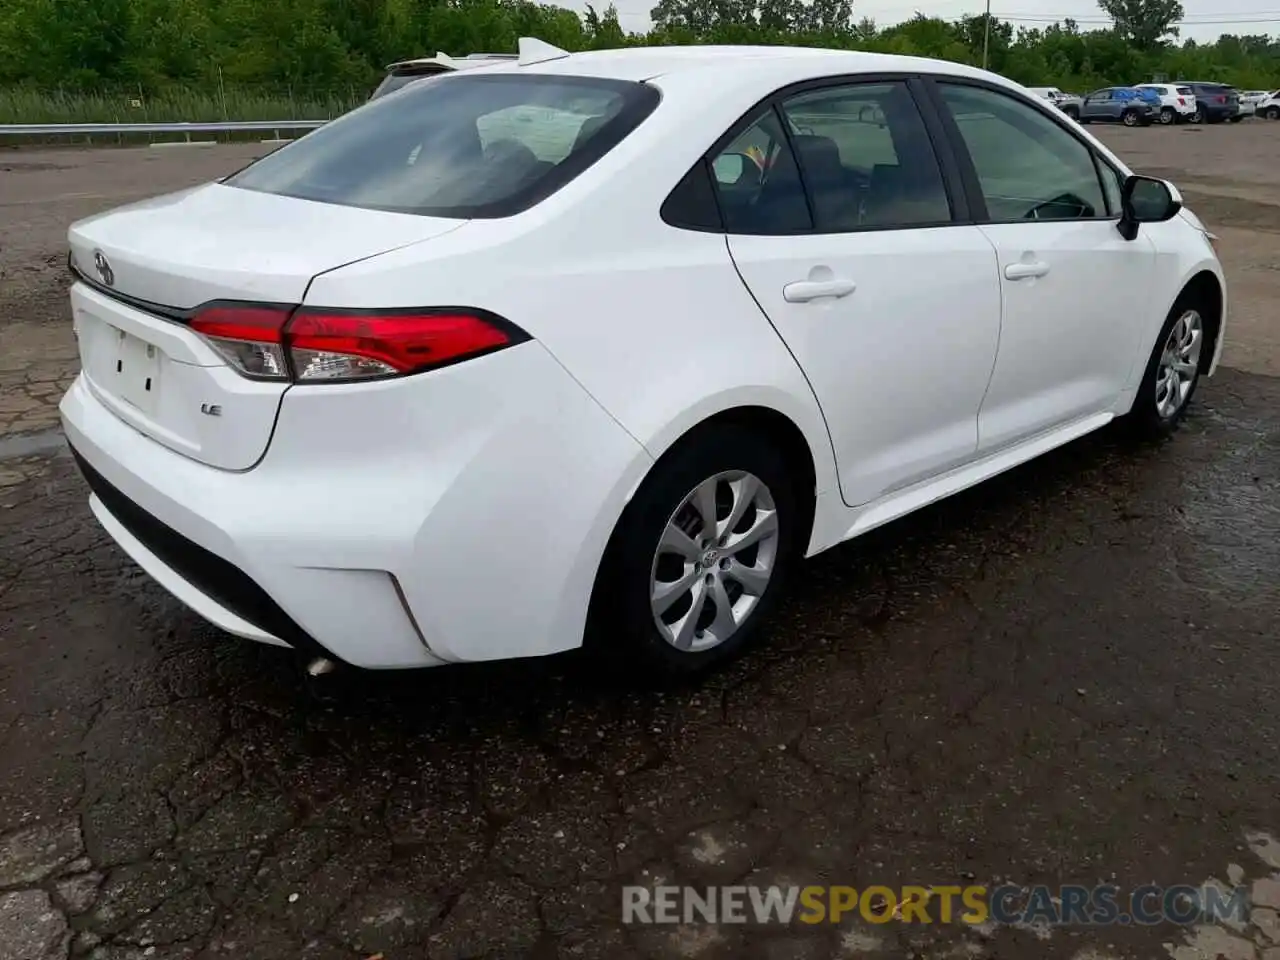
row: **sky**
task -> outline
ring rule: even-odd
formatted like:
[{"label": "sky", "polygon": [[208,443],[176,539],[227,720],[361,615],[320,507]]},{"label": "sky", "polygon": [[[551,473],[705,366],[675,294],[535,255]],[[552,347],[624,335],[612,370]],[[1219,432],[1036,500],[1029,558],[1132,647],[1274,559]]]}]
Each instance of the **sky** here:
[{"label": "sky", "polygon": [[[1182,0],[1186,19],[1180,24],[1181,36],[1213,41],[1223,33],[1246,34],[1280,34],[1280,0]],[[1041,27],[1068,17],[1076,19],[1085,31],[1109,25],[1110,21],[1092,0],[991,0],[991,13],[998,18],[1029,27]],[[930,16],[957,19],[965,14],[982,14],[985,9],[985,0],[919,0],[915,3],[904,0],[853,0],[855,17],[871,17],[882,27],[911,18],[918,11]],[[644,31],[650,26],[649,11],[657,0],[615,0],[622,26],[629,31]],[[560,0],[563,4],[585,9],[585,4]],[[601,0],[597,8],[607,6],[606,0]]]}]

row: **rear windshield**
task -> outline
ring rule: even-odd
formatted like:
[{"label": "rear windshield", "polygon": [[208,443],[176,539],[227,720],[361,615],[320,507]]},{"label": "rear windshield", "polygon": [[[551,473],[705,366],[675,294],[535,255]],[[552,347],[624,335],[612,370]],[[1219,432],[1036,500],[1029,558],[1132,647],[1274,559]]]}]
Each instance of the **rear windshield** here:
[{"label": "rear windshield", "polygon": [[492,218],[512,215],[537,203],[574,178],[624,138],[658,105],[657,88],[636,82],[563,76],[490,74],[484,76],[444,74],[378,98],[256,162],[224,181],[225,185],[279,195],[364,208],[450,218]]},{"label": "rear windshield", "polygon": [[1195,93],[1190,87],[1180,86],[1176,88],[1177,94],[1187,96],[1193,95]]}]

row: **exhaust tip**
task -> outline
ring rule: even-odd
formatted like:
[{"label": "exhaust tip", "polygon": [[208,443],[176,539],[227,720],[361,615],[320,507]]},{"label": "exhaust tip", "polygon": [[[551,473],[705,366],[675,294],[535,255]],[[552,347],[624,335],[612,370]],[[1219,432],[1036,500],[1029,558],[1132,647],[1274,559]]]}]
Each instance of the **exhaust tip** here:
[{"label": "exhaust tip", "polygon": [[317,657],[309,662],[307,666],[306,671],[309,676],[316,677],[328,674],[332,672],[336,669],[336,664],[332,660],[321,657]]}]

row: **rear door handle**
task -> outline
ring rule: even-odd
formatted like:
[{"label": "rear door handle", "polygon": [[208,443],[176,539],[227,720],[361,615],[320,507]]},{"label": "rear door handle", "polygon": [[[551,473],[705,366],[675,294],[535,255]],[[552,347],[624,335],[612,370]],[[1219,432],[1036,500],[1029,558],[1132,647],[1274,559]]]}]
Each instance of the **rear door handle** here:
[{"label": "rear door handle", "polygon": [[827,280],[815,280],[797,281],[786,284],[783,289],[784,301],[792,303],[801,303],[827,297],[836,298],[847,296],[856,290],[856,282],[845,279],[831,279]]},{"label": "rear door handle", "polygon": [[1004,269],[1004,274],[1007,279],[1014,281],[1031,278],[1038,278],[1047,275],[1050,269],[1049,264],[1042,261],[1034,261],[1032,262],[1019,262],[1008,264]]}]

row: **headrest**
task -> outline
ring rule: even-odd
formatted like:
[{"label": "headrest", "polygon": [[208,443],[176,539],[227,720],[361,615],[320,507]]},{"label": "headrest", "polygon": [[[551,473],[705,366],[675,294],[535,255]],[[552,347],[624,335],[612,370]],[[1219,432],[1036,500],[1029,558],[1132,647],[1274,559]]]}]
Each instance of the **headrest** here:
[{"label": "headrest", "polygon": [[806,175],[821,180],[843,178],[845,171],[841,162],[838,146],[834,140],[819,135],[803,134],[792,137]]}]

